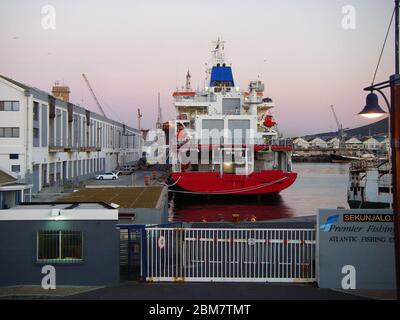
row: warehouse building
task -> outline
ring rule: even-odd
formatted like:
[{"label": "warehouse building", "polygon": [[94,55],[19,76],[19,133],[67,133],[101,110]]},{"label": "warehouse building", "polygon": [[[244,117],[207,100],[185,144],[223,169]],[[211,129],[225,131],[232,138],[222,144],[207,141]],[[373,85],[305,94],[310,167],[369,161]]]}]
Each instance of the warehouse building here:
[{"label": "warehouse building", "polygon": [[40,287],[44,275],[42,271],[44,266],[51,266],[55,268],[56,286],[107,286],[118,285],[120,281],[119,254],[119,241],[120,233],[117,228],[118,218],[118,210],[104,203],[31,203],[29,204],[22,204],[11,209],[0,211],[0,240],[2,244],[0,251],[1,270],[0,277],[0,286],[35,285]]},{"label": "warehouse building", "polygon": [[54,86],[51,94],[0,75],[0,162],[5,169],[17,174],[19,182],[33,185],[32,192],[36,193],[44,187],[59,184],[70,181],[79,181],[93,176],[99,172],[110,171],[121,165],[138,160],[141,155],[141,136],[140,131],[73,104],[69,102],[69,88],[65,86]]}]

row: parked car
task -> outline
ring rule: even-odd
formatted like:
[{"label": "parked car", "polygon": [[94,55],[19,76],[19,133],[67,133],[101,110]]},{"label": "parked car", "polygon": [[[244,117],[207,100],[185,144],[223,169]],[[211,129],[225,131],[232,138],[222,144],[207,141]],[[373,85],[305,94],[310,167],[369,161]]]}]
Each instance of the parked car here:
[{"label": "parked car", "polygon": [[118,172],[116,173],[111,172],[107,172],[107,173],[100,174],[96,176],[96,180],[115,180],[119,178],[118,176]]},{"label": "parked car", "polygon": [[129,175],[133,173],[137,168],[137,166],[133,164],[129,164],[131,165],[125,165],[121,166],[116,169],[117,170],[119,171],[120,175]]},{"label": "parked car", "polygon": [[136,170],[137,170],[137,166],[133,164],[129,164],[131,165],[125,165],[122,167],[124,171],[132,171],[132,172]]}]

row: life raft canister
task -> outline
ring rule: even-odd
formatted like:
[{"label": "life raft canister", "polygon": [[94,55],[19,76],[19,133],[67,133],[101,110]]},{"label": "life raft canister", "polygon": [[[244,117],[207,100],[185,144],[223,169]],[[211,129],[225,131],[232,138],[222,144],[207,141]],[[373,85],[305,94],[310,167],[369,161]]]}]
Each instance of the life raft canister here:
[{"label": "life raft canister", "polygon": [[271,115],[267,115],[264,120],[264,126],[270,128],[276,125],[277,123],[274,121],[272,116]]}]

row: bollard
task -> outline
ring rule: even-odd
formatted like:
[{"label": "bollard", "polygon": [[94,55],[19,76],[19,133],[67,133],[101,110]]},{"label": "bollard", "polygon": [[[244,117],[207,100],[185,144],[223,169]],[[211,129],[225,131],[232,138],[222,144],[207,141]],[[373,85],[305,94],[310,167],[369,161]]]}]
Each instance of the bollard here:
[{"label": "bollard", "polygon": [[150,176],[146,175],[144,177],[144,182],[145,186],[148,186],[150,183]]},{"label": "bollard", "polygon": [[153,180],[156,180],[157,174],[157,172],[156,171],[152,171],[152,176]]}]

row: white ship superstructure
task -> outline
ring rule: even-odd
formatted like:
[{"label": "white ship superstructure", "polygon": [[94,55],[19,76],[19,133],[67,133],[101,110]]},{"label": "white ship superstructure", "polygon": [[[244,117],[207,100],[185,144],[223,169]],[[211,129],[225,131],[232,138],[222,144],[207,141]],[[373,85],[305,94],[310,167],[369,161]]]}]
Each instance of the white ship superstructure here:
[{"label": "white ship superstructure", "polygon": [[[173,94],[177,117],[174,124],[178,148],[185,148],[190,144],[191,152],[195,151],[199,153],[199,161],[184,162],[179,151],[173,161],[173,172],[171,176],[175,184],[188,192],[209,193],[242,193],[251,194],[276,193],[292,184],[296,178],[296,174],[291,171],[291,145],[286,141],[278,139],[277,127],[270,110],[275,106],[271,98],[264,98],[264,85],[260,80],[250,81],[249,90],[245,92],[235,83],[231,66],[225,62],[224,42],[218,39],[213,46],[211,67],[207,69],[206,85],[203,89],[195,91],[191,90],[191,77],[188,71],[185,86]],[[200,161],[201,154],[205,149],[210,150],[210,162]],[[219,132],[218,141],[210,136],[210,132]],[[239,153],[241,160],[236,161]]]}]

